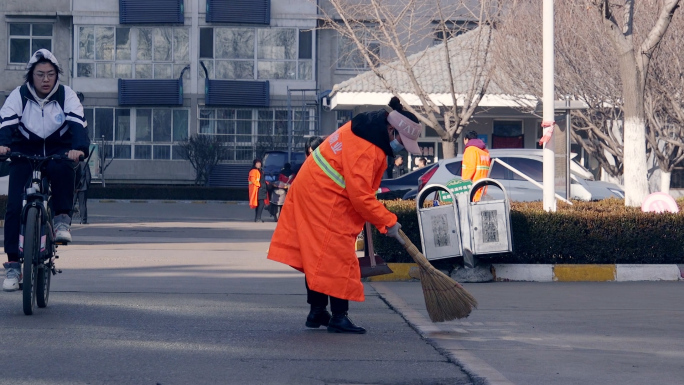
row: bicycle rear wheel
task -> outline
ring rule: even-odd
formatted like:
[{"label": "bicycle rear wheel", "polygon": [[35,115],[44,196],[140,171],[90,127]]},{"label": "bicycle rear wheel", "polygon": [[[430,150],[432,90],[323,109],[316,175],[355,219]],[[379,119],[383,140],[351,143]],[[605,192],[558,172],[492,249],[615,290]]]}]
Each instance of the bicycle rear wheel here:
[{"label": "bicycle rear wheel", "polygon": [[23,308],[25,315],[32,315],[36,302],[36,288],[37,268],[36,264],[39,260],[40,256],[40,222],[39,218],[40,214],[39,210],[35,207],[31,207],[28,211],[26,220],[24,240],[23,283]]}]

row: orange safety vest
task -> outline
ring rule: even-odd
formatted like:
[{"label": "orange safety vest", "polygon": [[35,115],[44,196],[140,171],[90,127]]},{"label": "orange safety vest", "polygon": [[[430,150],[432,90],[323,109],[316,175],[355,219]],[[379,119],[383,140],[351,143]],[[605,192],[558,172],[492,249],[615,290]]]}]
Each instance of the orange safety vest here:
[{"label": "orange safety vest", "polygon": [[[474,182],[480,179],[487,177],[490,169],[491,159],[488,150],[479,148],[474,146],[468,146],[464,151],[462,163],[462,174],[461,176],[463,180],[471,180]],[[473,201],[478,202],[481,198],[481,197],[486,190],[486,187],[478,189],[474,197]]]},{"label": "orange safety vest", "polygon": [[366,220],[374,225],[383,233],[397,222],[397,217],[386,209],[377,199],[375,195],[387,166],[386,155],[379,147],[355,135],[351,130],[351,122],[348,122],[329,137],[306,159],[290,189],[270,245],[268,258],[291,266],[305,273],[308,285],[311,290],[339,298],[355,301],[364,301],[364,290],[360,278],[359,264],[355,249],[355,241]]},{"label": "orange safety vest", "polygon": [[258,205],[258,191],[261,186],[260,182],[261,176],[259,169],[254,168],[250,170],[248,177],[249,185],[249,202],[250,208],[255,209]]}]

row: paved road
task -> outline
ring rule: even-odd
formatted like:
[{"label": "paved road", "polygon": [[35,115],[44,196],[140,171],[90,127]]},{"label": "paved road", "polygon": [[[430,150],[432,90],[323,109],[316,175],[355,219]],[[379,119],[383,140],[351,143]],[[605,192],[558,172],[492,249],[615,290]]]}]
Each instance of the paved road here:
[{"label": "paved road", "polygon": [[365,335],[340,335],[304,328],[304,321],[308,311],[302,275],[288,267],[264,259],[275,223],[250,223],[253,213],[245,206],[219,204],[93,203],[89,205],[91,225],[72,227],[76,242],[60,251],[59,267],[65,272],[55,277],[49,305],[29,318],[22,314],[20,293],[0,293],[0,358],[4,364],[0,370],[0,384],[446,384],[471,384],[469,377],[419,335],[368,286],[366,302],[351,305],[351,316],[370,331]]},{"label": "paved road", "polygon": [[[427,318],[419,282],[374,283],[366,285],[367,302],[351,304],[352,319],[370,330],[364,336],[341,336],[302,327],[307,310],[301,274],[264,258],[275,223],[251,223],[253,213],[245,206],[214,203],[93,203],[90,207],[91,226],[74,226],[73,233],[78,242],[63,249],[59,265],[65,272],[55,278],[50,306],[31,317],[22,316],[19,293],[0,293],[0,321],[4,327],[0,342],[0,358],[6,363],[0,371],[0,384],[223,384],[519,384],[684,384],[684,311],[681,307],[684,282],[580,283],[490,283],[465,285],[480,301],[480,307],[466,320],[432,325]],[[40,371],[24,357],[31,355],[46,358]]]}]

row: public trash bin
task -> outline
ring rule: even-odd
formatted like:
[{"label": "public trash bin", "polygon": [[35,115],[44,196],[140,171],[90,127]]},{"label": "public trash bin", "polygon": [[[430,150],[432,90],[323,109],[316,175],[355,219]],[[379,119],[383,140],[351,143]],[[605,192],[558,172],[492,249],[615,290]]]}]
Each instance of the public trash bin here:
[{"label": "public trash bin", "polygon": [[[474,255],[508,252],[512,251],[511,231],[510,222],[510,203],[507,198],[504,187],[496,180],[487,178],[483,178],[473,184],[469,196],[468,210],[471,226],[471,239],[472,251]],[[473,198],[477,190],[486,186],[495,186],[501,189],[504,193],[504,199],[494,200],[489,200],[483,199],[477,202],[473,202]]]},{"label": "public trash bin", "polygon": [[462,256],[462,247],[459,217],[459,206],[455,204],[442,205],[423,208],[424,200],[434,193],[444,193],[449,194],[453,202],[454,196],[444,185],[428,185],[418,193],[416,199],[419,227],[423,249],[423,253],[428,260],[435,260]]},{"label": "public trash bin", "polygon": [[[510,205],[504,186],[494,179],[485,178],[474,182],[459,180],[452,180],[446,185],[429,185],[419,192],[416,199],[419,226],[424,255],[430,260],[435,260],[463,256],[465,267],[472,268],[478,263],[474,256],[512,251],[512,245],[510,225]],[[473,202],[474,195],[481,187],[494,186],[502,190],[504,199],[491,200],[485,195],[479,202]],[[436,206],[423,208],[424,201],[433,193],[438,193],[441,204]]]}]

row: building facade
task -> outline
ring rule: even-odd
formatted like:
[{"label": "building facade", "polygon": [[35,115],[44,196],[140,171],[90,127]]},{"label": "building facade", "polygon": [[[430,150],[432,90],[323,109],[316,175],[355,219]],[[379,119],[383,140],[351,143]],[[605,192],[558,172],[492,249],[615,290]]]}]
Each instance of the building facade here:
[{"label": "building facade", "polygon": [[105,171],[106,180],[133,183],[187,183],[194,180],[194,172],[189,163],[181,157],[178,144],[194,134],[215,136],[225,147],[225,164],[247,164],[267,150],[287,148],[289,143],[300,149],[305,136],[319,134],[319,109],[315,74],[317,5],[307,0],[268,1],[263,0],[56,0],[47,2],[34,0],[10,1],[0,3],[0,32],[8,43],[0,52],[7,62],[0,74],[0,89],[5,96],[22,83],[26,64],[31,54],[38,48],[48,48],[57,56],[63,70],[60,81],[81,93],[91,139],[111,161]]}]

